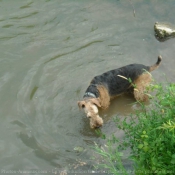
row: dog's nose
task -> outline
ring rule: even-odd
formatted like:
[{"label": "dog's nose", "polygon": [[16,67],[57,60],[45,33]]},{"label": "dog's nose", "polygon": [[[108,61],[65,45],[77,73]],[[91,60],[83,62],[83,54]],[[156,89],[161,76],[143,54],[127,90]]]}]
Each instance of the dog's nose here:
[{"label": "dog's nose", "polygon": [[97,124],[93,127],[95,128],[99,128],[103,125],[101,124]]},{"label": "dog's nose", "polygon": [[88,116],[86,117],[90,119],[92,117],[90,115],[86,115]]},{"label": "dog's nose", "polygon": [[100,128],[101,126],[102,125],[98,125],[94,128]]},{"label": "dog's nose", "polygon": [[98,125],[91,125],[92,130],[93,129],[97,129],[101,127],[103,125],[100,124]]}]

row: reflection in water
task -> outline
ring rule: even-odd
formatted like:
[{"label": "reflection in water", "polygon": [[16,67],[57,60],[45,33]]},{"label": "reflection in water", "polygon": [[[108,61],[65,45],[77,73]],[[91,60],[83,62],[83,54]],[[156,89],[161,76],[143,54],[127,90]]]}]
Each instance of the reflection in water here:
[{"label": "reflection in water", "polygon": [[[42,2],[30,0],[31,1],[1,1],[0,28],[0,49],[1,53],[0,62],[0,103],[1,107],[0,112],[1,116],[0,121],[1,126],[0,157],[0,169],[14,170],[19,169],[28,170],[35,169],[52,171],[52,169],[67,170],[71,169],[82,170],[94,170],[95,161],[91,158],[95,155],[91,147],[96,143],[103,146],[104,142],[96,133],[95,130],[90,129],[88,120],[85,116],[83,112],[79,111],[77,103],[82,97],[85,90],[93,77],[109,70],[117,68],[130,63],[138,63],[151,65],[159,54],[167,61],[163,62],[159,69],[152,73],[157,81],[164,81],[161,74],[165,73],[171,81],[174,81],[175,74],[174,65],[175,64],[174,55],[175,40],[171,39],[166,42],[160,43],[155,39],[154,35],[153,26],[156,21],[164,21],[168,19],[171,24],[175,23],[174,19],[175,13],[173,0],[168,3],[162,0],[149,1],[143,0],[138,2],[132,0],[132,5],[127,1],[80,1],[76,0],[60,1],[55,0]],[[133,97],[126,95],[113,100],[109,109],[101,112],[100,113],[105,122],[103,127],[99,129],[109,137],[112,133],[121,139],[124,135],[116,126],[112,119],[116,116],[120,118],[127,116],[137,108]],[[135,10],[135,17],[133,14],[133,6]]]},{"label": "reflection in water", "polygon": [[57,163],[53,161],[57,159],[61,156],[62,156],[64,155],[60,155],[59,151],[53,151],[50,149],[49,149],[43,145],[39,144],[36,139],[32,136],[28,136],[28,135],[24,133],[20,133],[19,136],[19,137],[25,145],[31,148],[34,152],[36,156],[40,158],[50,162],[51,165],[56,166],[62,168],[60,167],[62,166]]}]

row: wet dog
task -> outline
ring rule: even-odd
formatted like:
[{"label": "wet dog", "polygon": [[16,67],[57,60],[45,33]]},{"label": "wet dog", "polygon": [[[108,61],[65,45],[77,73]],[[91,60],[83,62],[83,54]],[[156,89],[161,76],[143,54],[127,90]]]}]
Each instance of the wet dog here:
[{"label": "wet dog", "polygon": [[79,108],[83,108],[87,116],[90,120],[90,127],[93,128],[97,128],[103,125],[103,121],[98,112],[99,112],[98,108],[107,109],[110,104],[111,99],[112,99],[124,93],[129,92],[133,92],[134,96],[137,101],[147,101],[149,96],[145,93],[146,89],[149,85],[152,80],[151,74],[149,73],[159,67],[160,64],[163,57],[159,56],[157,61],[154,65],[150,66],[146,66],[141,64],[131,64],[117,69],[111,70],[93,78],[83,97],[83,101],[78,101],[78,104]]}]

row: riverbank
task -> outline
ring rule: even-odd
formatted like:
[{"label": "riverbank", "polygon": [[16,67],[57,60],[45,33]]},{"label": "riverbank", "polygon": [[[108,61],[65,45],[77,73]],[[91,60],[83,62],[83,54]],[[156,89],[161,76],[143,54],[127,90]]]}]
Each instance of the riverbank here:
[{"label": "riverbank", "polygon": [[155,84],[150,87],[154,95],[151,96],[151,104],[147,106],[141,103],[140,102],[141,109],[137,111],[128,118],[127,116],[124,120],[115,119],[117,127],[124,131],[125,135],[122,141],[113,135],[111,138],[106,141],[105,147],[100,147],[96,145],[96,152],[105,160],[104,164],[99,165],[99,167],[108,169],[112,173],[116,175],[123,173],[124,174],[130,174],[125,168],[122,162],[123,151],[129,148],[131,149],[129,158],[133,163],[134,174],[139,174],[137,175],[146,174],[175,174],[175,149],[174,151],[175,143],[175,83],[170,83],[166,84]]}]

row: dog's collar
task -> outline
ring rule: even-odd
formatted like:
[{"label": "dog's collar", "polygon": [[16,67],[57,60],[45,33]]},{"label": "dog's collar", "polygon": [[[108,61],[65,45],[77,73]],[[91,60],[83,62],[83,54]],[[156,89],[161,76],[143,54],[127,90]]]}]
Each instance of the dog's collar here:
[{"label": "dog's collar", "polygon": [[90,92],[86,92],[84,96],[89,97],[97,98],[96,95]]}]

